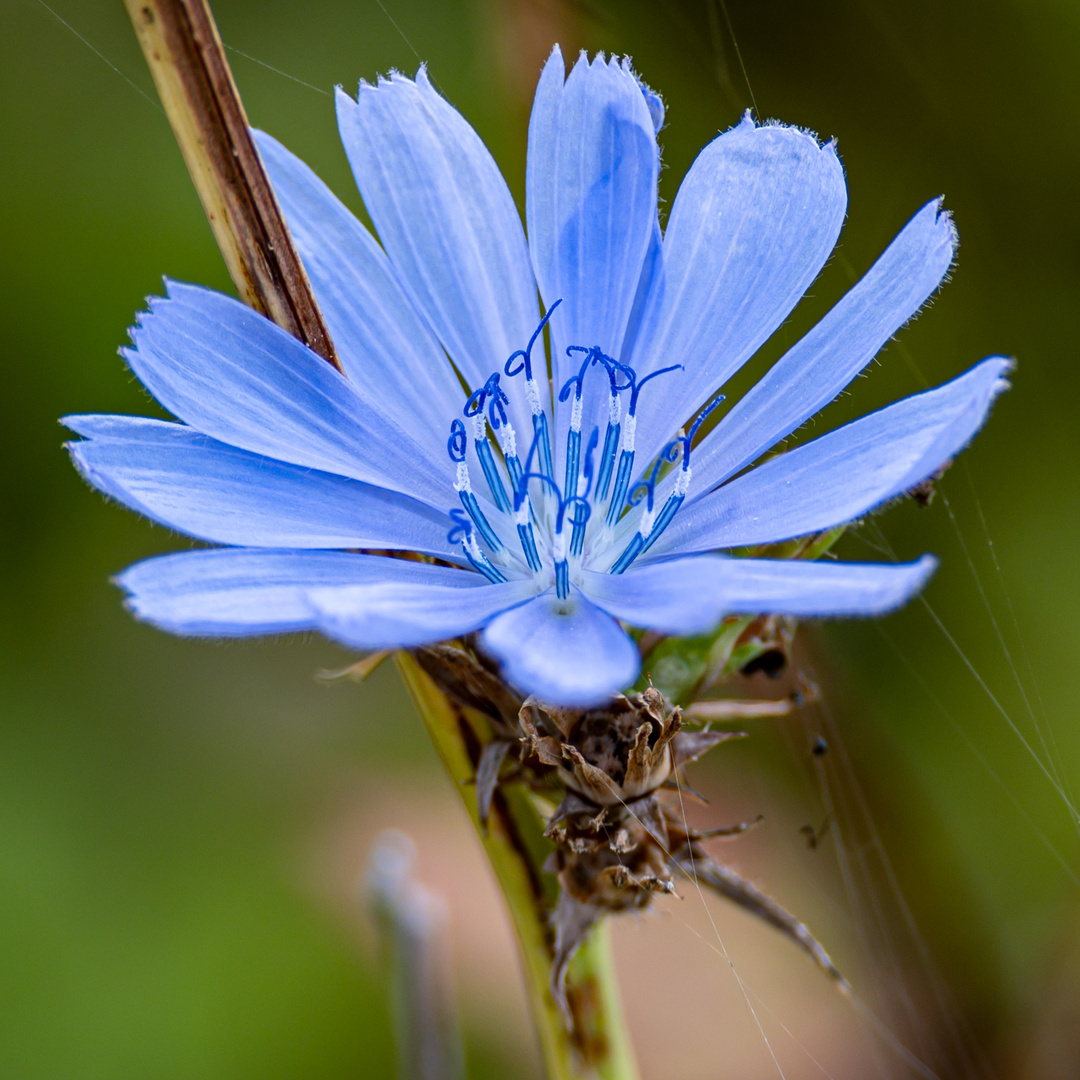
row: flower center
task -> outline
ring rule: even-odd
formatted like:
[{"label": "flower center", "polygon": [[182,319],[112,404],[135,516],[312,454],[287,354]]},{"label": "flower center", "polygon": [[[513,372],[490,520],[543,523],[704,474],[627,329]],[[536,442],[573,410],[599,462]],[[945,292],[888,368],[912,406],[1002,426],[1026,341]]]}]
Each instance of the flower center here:
[{"label": "flower center", "polygon": [[[495,583],[531,574],[550,578],[559,599],[567,599],[575,571],[585,565],[619,575],[653,545],[678,512],[689,490],[691,443],[704,420],[723,400],[722,394],[711,401],[689,427],[666,446],[634,486],[637,415],[641,392],[656,377],[682,370],[682,365],[667,366],[645,375],[605,354],[599,346],[569,345],[566,356],[580,361],[579,370],[553,396],[544,379],[544,392],[534,373],[532,351],[561,300],[554,302],[523,350],[516,351],[466,402],[462,416],[452,421],[446,449],[456,468],[455,486],[462,507],[449,511],[454,523],[447,540],[460,545],[471,566]],[[522,381],[533,433],[524,461],[520,459],[517,436],[507,408],[512,404],[501,377]],[[598,464],[599,424],[593,426],[582,451],[587,379],[595,386],[606,382],[608,415]],[[563,469],[557,478],[546,398],[550,401],[556,430],[566,427]],[[677,473],[661,506],[656,510],[656,486],[670,472]],[[487,493],[479,496],[473,487],[471,463],[480,467]],[[629,541],[621,520],[636,513]]]}]

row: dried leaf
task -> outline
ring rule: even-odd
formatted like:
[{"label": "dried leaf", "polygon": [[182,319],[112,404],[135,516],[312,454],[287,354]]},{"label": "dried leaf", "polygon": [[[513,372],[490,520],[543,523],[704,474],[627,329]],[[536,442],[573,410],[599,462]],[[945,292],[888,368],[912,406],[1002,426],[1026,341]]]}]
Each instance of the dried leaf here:
[{"label": "dried leaf", "polygon": [[674,860],[677,866],[699,883],[708,886],[725,898],[778,930],[797,945],[845,992],[850,992],[850,986],[837,969],[825,949],[813,936],[807,927],[769,896],[731,870],[696,852],[692,860],[688,852]]},{"label": "dried leaf", "polygon": [[732,732],[703,731],[698,732],[682,731],[675,737],[672,749],[673,767],[678,768],[689,762],[695,761],[715,747],[727,741],[746,737],[746,733]]},{"label": "dried leaf", "polygon": [[476,779],[476,787],[479,821],[486,830],[492,800],[498,781],[498,775],[502,764],[511,746],[510,742],[503,740],[494,740],[483,747],[477,768]]}]

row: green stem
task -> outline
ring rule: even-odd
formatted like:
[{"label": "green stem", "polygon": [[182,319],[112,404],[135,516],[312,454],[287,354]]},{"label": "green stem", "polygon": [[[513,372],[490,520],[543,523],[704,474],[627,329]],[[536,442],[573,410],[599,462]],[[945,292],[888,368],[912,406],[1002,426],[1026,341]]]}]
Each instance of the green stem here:
[{"label": "green stem", "polygon": [[490,724],[482,714],[453,701],[443,694],[409,654],[397,653],[396,662],[436,748],[472,820],[504,896],[522,955],[528,1002],[540,1044],[547,1080],[637,1080],[638,1074],[622,1014],[606,925],[602,922],[585,941],[572,960],[567,975],[567,996],[573,1020],[571,1031],[551,994],[553,937],[548,918],[558,892],[555,879],[540,869],[552,845],[543,837],[544,821],[532,795],[521,785],[505,785],[496,792],[486,829],[480,824],[474,783],[480,750],[491,737]]}]

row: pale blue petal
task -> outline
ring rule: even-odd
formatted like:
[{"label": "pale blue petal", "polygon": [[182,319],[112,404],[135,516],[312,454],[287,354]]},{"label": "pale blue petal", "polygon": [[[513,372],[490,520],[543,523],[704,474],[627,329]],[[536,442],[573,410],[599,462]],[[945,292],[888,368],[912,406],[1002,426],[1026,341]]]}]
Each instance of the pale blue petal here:
[{"label": "pale blue petal", "polygon": [[281,460],[350,477],[424,499],[436,506],[446,503],[452,475],[441,458],[437,466],[396,420],[380,415],[358,397],[346,378],[304,345],[264,317],[229,296],[194,286],[168,281],[169,299],[150,299],[150,312],[142,315],[131,335],[135,347],[122,350],[134,372],[160,403],[185,423],[224,443]]},{"label": "pale blue petal", "polygon": [[266,134],[255,131],[254,136],[345,371],[362,400],[371,401],[382,414],[408,420],[408,431],[438,460],[445,454],[446,430],[465,402],[462,388],[443,350],[399,283],[387,257],[368,231],[303,162]]},{"label": "pale blue petal", "polygon": [[537,585],[530,579],[475,586],[461,573],[460,580],[437,585],[425,583],[392,582],[313,589],[308,596],[319,629],[328,636],[353,648],[378,649],[414,647],[456,637],[476,630],[496,615],[525,601],[536,594]]},{"label": "pale blue petal", "polygon": [[653,292],[663,289],[664,281],[663,258],[663,237],[658,218],[654,216],[649,246],[644,260],[636,294],[627,327],[623,353],[628,356],[633,354],[647,314],[654,307]]},{"label": "pale blue petal", "polygon": [[678,191],[664,238],[663,277],[654,286],[632,360],[640,375],[679,362],[686,370],[666,375],[644,391],[639,412],[639,462],[644,465],[706,399],[734,373],[782,323],[822,268],[838,237],[847,204],[843,171],[832,144],[821,146],[813,136],[798,129],[772,124],[758,127],[748,118],[701,151]]},{"label": "pale blue petal", "polygon": [[637,647],[616,622],[576,591],[567,601],[558,601],[552,592],[496,617],[483,631],[481,646],[497,660],[507,681],[524,692],[551,704],[584,707],[600,704],[635,681],[641,664]]},{"label": "pale blue petal", "polygon": [[824,530],[852,521],[925,480],[963,448],[982,425],[996,396],[1009,386],[1004,377],[1011,365],[1006,359],[992,357],[943,387],[908,398],[775,458],[683,508],[649,554],[683,554],[780,541]]},{"label": "pale blue petal", "polygon": [[747,465],[829,403],[868,364],[890,338],[914,314],[940,284],[953,260],[957,236],[951,222],[936,199],[920,210],[866,274],[813,330],[784,355],[755,387],[738,402],[694,452],[695,498]]},{"label": "pale blue petal", "polygon": [[530,255],[545,306],[563,300],[551,323],[554,387],[558,391],[581,366],[582,356],[566,357],[566,345],[598,346],[609,356],[619,358],[656,218],[659,157],[649,105],[628,62],[598,56],[590,63],[584,52],[565,81],[562,55],[557,46],[543,69],[535,97],[529,129],[526,212]]},{"label": "pale blue petal", "polygon": [[447,514],[406,496],[336,475],[291,465],[231,447],[181,425],[138,417],[114,416],[74,416],[62,422],[89,441],[67,444],[78,469],[93,486],[155,521],[203,540],[223,544],[283,548],[380,548],[417,551],[457,559],[446,538],[451,522]]},{"label": "pale blue petal", "polygon": [[457,583],[480,586],[486,581],[479,574],[386,557],[336,552],[277,551],[268,549],[233,548],[188,552],[152,558],[131,566],[116,581],[129,595],[127,605],[138,618],[180,635],[238,637],[313,629],[317,621],[307,598],[310,589],[390,581],[441,586]]},{"label": "pale blue petal", "polygon": [[367,209],[389,257],[457,367],[475,390],[493,373],[501,370],[512,352],[524,348],[539,322],[536,291],[520,218],[509,191],[491,155],[468,123],[435,91],[422,67],[414,81],[397,74],[375,86],[361,84],[357,102],[339,89],[337,96],[338,118],[342,140]]},{"label": "pale blue petal", "polygon": [[894,565],[729,558],[713,554],[632,568],[622,576],[585,571],[582,587],[594,602],[610,614],[633,625],[675,635],[704,633],[716,627],[724,616],[739,614],[773,614],[810,617],[879,615],[901,605],[922,587],[937,564],[929,555],[912,564]]}]

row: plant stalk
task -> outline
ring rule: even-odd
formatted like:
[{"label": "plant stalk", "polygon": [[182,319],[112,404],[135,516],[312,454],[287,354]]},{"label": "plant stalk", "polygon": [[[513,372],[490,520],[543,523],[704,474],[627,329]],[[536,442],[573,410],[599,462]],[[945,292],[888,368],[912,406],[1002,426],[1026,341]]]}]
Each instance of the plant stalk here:
[{"label": "plant stalk", "polygon": [[548,917],[557,897],[557,881],[540,870],[552,846],[543,836],[545,825],[541,811],[523,785],[504,785],[495,792],[486,828],[480,821],[474,781],[481,750],[492,734],[489,720],[481,713],[450,699],[440,690],[409,653],[399,652],[394,657],[436,748],[470,815],[504,896],[516,932],[523,963],[527,995],[549,1080],[637,1080],[638,1074],[623,1019],[612,962],[606,923],[601,921],[579,949],[568,968],[566,987],[572,1022],[569,1028],[551,992],[554,940]]},{"label": "plant stalk", "polygon": [[328,331],[249,130],[247,119],[207,0],[124,0],[167,116],[232,279],[241,298],[335,365],[339,366]]},{"label": "plant stalk", "polygon": [[[336,366],[340,366],[328,331],[256,149],[209,5],[203,0],[124,0],[165,110],[232,279],[241,298]],[[574,956],[567,977],[567,996],[573,1020],[568,1027],[550,991],[554,937],[547,918],[556,898],[557,882],[540,870],[551,846],[543,837],[544,821],[530,794],[518,784],[496,790],[487,829],[480,826],[474,784],[480,749],[492,737],[486,717],[444,696],[410,654],[397,653],[397,662],[440,756],[475,825],[507,903],[523,959],[528,997],[548,1080],[636,1080],[638,1075],[622,1018],[606,929],[602,922]]]}]

